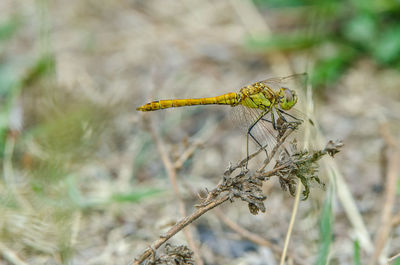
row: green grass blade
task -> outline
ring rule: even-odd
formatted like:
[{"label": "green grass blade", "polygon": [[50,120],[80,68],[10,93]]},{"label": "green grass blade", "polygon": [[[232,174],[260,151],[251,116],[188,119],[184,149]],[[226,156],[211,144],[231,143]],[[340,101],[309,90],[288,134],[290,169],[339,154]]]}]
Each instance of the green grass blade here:
[{"label": "green grass blade", "polygon": [[332,241],[332,227],[334,218],[332,212],[332,191],[328,192],[323,205],[322,214],[320,224],[320,240],[319,245],[318,258],[315,264],[318,265],[323,265],[328,264],[328,259],[330,248]]},{"label": "green grass blade", "polygon": [[354,264],[357,265],[361,265],[360,256],[360,248],[358,240],[357,239],[354,243]]}]

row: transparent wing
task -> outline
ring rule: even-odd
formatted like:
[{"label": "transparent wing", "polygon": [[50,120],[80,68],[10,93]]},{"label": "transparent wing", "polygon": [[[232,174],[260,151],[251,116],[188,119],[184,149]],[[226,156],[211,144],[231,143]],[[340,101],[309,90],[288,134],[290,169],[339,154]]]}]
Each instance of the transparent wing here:
[{"label": "transparent wing", "polygon": [[307,73],[303,73],[299,74],[296,74],[284,77],[277,77],[271,78],[261,81],[263,83],[271,88],[275,91],[279,91],[280,87],[285,87],[294,90],[299,93],[304,93],[307,83],[308,76]]},{"label": "transparent wing", "polygon": [[[271,117],[270,113],[265,114],[262,119],[255,123],[259,117],[263,114],[263,111],[259,109],[248,108],[241,105],[238,105],[232,109],[232,114],[234,121],[238,124],[242,131],[245,137],[251,126],[252,126],[249,137],[249,142],[253,142],[256,146],[257,149],[261,147],[265,147],[268,153],[268,155],[276,144],[276,140],[279,132],[273,128]],[[252,148],[249,151],[251,154]]]},{"label": "transparent wing", "polygon": [[[264,115],[262,119],[255,123],[263,112],[262,110],[249,108],[239,105],[232,109],[234,119],[241,129],[244,137],[246,136],[251,126],[253,126],[250,132],[249,139],[249,153],[255,152],[254,148],[264,147],[269,156],[273,148],[276,146],[280,131],[277,129],[274,129],[272,119],[274,119],[275,123],[278,128],[285,122],[295,122],[297,125],[295,131],[291,133],[282,148],[286,148],[288,143],[295,139],[300,143],[304,142],[304,137],[307,126],[313,126],[312,122],[302,111],[295,109],[291,109],[290,111],[278,114],[278,109],[274,108],[269,112]],[[281,117],[282,117],[286,120],[283,122]],[[301,143],[298,147],[302,147]],[[250,144],[251,141],[254,144]]]}]

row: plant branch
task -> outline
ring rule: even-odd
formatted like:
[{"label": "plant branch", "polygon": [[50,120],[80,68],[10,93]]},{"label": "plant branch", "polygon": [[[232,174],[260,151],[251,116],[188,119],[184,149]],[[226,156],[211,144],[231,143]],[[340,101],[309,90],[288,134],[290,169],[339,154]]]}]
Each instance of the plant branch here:
[{"label": "plant branch", "polygon": [[184,162],[190,158],[196,150],[196,149],[204,144],[204,141],[202,140],[196,140],[183,152],[179,158],[175,161],[173,165],[176,170],[180,169],[183,166]]},{"label": "plant branch", "polygon": [[[282,130],[276,140],[276,144],[270,154],[259,169],[251,173],[248,169],[243,167],[244,163],[255,156],[260,153],[262,149],[257,151],[248,158],[242,160],[235,166],[231,166],[226,170],[222,179],[216,187],[209,192],[207,196],[199,205],[195,205],[197,210],[174,225],[166,234],[161,236],[136,259],[131,264],[136,265],[140,264],[152,255],[154,256],[156,250],[169,239],[181,230],[208,211],[228,200],[233,201],[236,197],[248,203],[249,210],[252,214],[256,214],[260,211],[265,213],[265,208],[264,201],[267,199],[261,189],[263,182],[274,176],[279,177],[283,190],[289,189],[291,193],[296,179],[300,179],[297,182],[299,194],[303,185],[308,193],[309,191],[309,181],[315,181],[319,182],[315,163],[323,156],[327,154],[332,156],[337,153],[342,145],[340,142],[334,142],[330,141],[323,150],[311,152],[304,150],[297,150],[296,145],[292,144],[291,147],[293,154],[289,154],[288,150],[276,159],[276,163],[272,170],[265,172],[266,167],[277,153],[280,147],[293,130],[292,129]],[[180,196],[176,178],[176,169],[168,156],[164,145],[161,139],[154,129],[149,128],[153,137],[172,183],[180,204],[181,213],[184,214],[184,205]],[[241,172],[234,176],[230,176],[238,167],[242,168]],[[308,194],[303,192],[306,199]]]}]

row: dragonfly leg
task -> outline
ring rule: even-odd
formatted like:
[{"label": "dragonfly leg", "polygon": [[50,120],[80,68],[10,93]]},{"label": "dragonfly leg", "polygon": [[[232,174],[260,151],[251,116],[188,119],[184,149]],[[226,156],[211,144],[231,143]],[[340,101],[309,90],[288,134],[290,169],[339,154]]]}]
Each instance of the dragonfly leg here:
[{"label": "dragonfly leg", "polygon": [[287,115],[292,118],[298,121],[304,121],[296,117],[291,114],[286,112],[286,111],[279,109],[278,110],[279,112],[283,114]]},{"label": "dragonfly leg", "polygon": [[[282,110],[278,109],[278,113],[277,111],[278,116],[282,119],[282,121],[288,124],[289,126],[289,128],[294,129],[302,122],[302,120]],[[294,119],[296,121],[287,121],[283,114],[284,114]]]},{"label": "dragonfly leg", "polygon": [[278,130],[275,119],[273,111],[271,109],[271,117],[272,123],[274,130]]},{"label": "dragonfly leg", "polygon": [[304,121],[300,119],[284,111],[280,109],[278,109],[279,112],[288,116],[300,122]]},{"label": "dragonfly leg", "polygon": [[271,123],[273,122],[267,119],[262,118],[261,120],[264,121]]},{"label": "dragonfly leg", "polygon": [[261,114],[251,125],[248,129],[246,138],[247,142],[246,148],[247,150],[246,169],[248,165],[249,155],[249,136],[261,147],[259,148],[263,148],[262,144],[261,144],[251,132],[254,127],[259,121],[263,119],[263,117],[270,111],[266,111],[262,113]]}]

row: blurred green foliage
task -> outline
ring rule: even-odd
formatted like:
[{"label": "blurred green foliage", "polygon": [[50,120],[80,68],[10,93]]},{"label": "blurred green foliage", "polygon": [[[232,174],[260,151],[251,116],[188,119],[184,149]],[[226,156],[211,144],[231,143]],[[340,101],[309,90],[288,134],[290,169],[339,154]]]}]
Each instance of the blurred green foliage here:
[{"label": "blurred green foliage", "polygon": [[[26,180],[27,188],[26,197],[34,198],[33,202],[40,202],[39,205],[56,206],[65,216],[71,209],[92,207],[109,203],[137,202],[145,198],[157,196],[161,191],[153,188],[116,193],[106,198],[101,202],[86,198],[81,193],[81,182],[71,177],[76,175],[80,167],[89,161],[93,162],[100,145],[103,136],[113,115],[112,106],[108,109],[97,105],[89,100],[60,88],[57,83],[55,58],[48,47],[37,56],[32,58],[23,54],[11,57],[7,56],[7,51],[10,47],[9,43],[19,39],[19,29],[23,27],[26,22],[21,18],[14,16],[0,20],[0,74],[0,163],[4,165],[7,145],[11,146],[8,159],[15,169],[21,172],[28,172]],[[0,206],[17,209],[21,206],[11,191],[0,195]],[[13,113],[16,109],[20,109],[19,117],[13,117]],[[14,124],[17,119],[21,119],[20,124]],[[5,187],[10,184],[5,182]]]},{"label": "blurred green foliage", "polygon": [[[400,2],[395,0],[385,0],[381,1],[369,0],[349,0],[345,1],[327,0],[318,1],[314,0],[252,0],[260,9],[270,13],[275,13],[279,15],[278,26],[280,21],[293,21],[292,25],[286,26],[275,34],[266,37],[252,38],[247,41],[248,47],[252,49],[257,49],[267,53],[279,50],[285,52],[301,51],[309,53],[316,61],[311,75],[311,80],[314,86],[321,86],[335,82],[346,70],[361,58],[371,58],[382,67],[388,67],[400,70]],[[287,12],[294,6],[298,12]]]},{"label": "blurred green foliage", "polygon": [[[11,112],[16,106],[17,101],[23,88],[31,85],[45,77],[50,73],[54,73],[54,55],[50,54],[43,54],[24,70],[21,71],[21,66],[15,63],[12,58],[5,57],[0,62],[0,162],[4,155],[5,142],[8,133],[19,128],[11,128],[10,119]],[[0,25],[0,57],[7,44],[17,34],[22,22],[18,17],[11,17]]]},{"label": "blurred green foliage", "polygon": [[31,85],[45,76],[54,69],[54,57],[50,54],[45,54],[37,59],[37,60],[22,73],[16,68],[18,66],[13,66],[12,62],[5,62],[0,65],[0,162],[4,155],[4,151],[7,134],[14,130],[18,130],[20,128],[12,128],[10,116],[12,111],[16,106],[16,103],[23,88]]},{"label": "blurred green foliage", "polygon": [[9,40],[12,38],[19,28],[21,24],[21,22],[19,18],[17,17],[11,17],[11,18],[4,22],[0,24],[0,44],[1,46],[1,42]]},{"label": "blurred green foliage", "polygon": [[[5,142],[5,138],[9,127],[8,118],[18,90],[18,80],[19,78],[14,70],[15,70],[6,60],[2,59],[0,62],[0,162],[4,154]],[[20,22],[18,18],[14,17],[0,23],[0,58],[7,42],[16,34],[19,28]]]},{"label": "blurred green foliage", "polygon": [[158,195],[160,195],[163,191],[163,190],[155,188],[147,188],[145,189],[137,190],[125,193],[116,193],[112,195],[111,199],[113,202],[117,202],[121,203],[126,202],[134,202],[136,203],[146,198],[153,198]]}]

